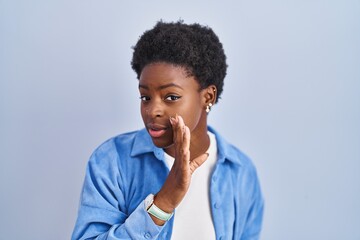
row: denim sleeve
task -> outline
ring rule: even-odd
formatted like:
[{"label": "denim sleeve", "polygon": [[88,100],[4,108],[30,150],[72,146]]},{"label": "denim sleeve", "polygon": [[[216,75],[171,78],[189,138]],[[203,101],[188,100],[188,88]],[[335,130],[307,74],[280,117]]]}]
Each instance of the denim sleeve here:
[{"label": "denim sleeve", "polygon": [[78,216],[72,236],[71,240],[90,239],[106,240],[129,239],[156,239],[164,227],[157,226],[150,217],[145,209],[144,200],[140,202],[137,208],[131,213],[127,213],[124,194],[122,189],[123,185],[117,163],[118,159],[117,155],[107,151],[97,151],[91,158],[88,164],[79,207]]},{"label": "denim sleeve", "polygon": [[253,169],[251,176],[250,174],[253,183],[251,188],[251,202],[248,214],[246,220],[244,231],[242,235],[241,240],[256,240],[260,239],[260,234],[262,226],[263,215],[264,209],[264,203],[258,178],[255,169]]}]

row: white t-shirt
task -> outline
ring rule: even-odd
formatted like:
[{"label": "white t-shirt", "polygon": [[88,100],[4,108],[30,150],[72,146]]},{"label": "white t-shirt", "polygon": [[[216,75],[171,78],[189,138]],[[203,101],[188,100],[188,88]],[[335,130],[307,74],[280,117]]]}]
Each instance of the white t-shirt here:
[{"label": "white t-shirt", "polygon": [[[208,133],[210,140],[210,145],[208,150],[209,156],[207,160],[193,173],[189,190],[180,204],[175,210],[173,231],[172,232],[172,240],[194,239],[201,240],[201,239],[208,240],[215,239],[215,231],[211,215],[210,194],[210,180],[217,158],[217,145],[215,135],[209,131]],[[174,158],[165,153],[165,160],[170,170],[174,162]]]}]

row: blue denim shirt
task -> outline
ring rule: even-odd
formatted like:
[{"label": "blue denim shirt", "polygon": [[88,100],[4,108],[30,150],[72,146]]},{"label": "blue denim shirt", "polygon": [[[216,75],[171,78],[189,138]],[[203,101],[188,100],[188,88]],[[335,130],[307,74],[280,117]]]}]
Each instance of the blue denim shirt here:
[{"label": "blue denim shirt", "polygon": [[[157,226],[145,210],[144,199],[151,193],[155,194],[159,191],[166,179],[169,172],[164,159],[164,151],[154,145],[147,131],[144,129],[139,131],[123,134],[108,140],[95,150],[88,163],[80,203],[77,221],[71,239],[106,239],[110,240],[125,239],[171,239],[173,221],[177,214],[163,226]],[[218,148],[218,159],[212,174],[210,188],[211,209],[217,239],[255,240],[259,238],[262,223],[263,211],[263,200],[255,168],[250,159],[235,147],[227,142],[209,126],[209,130],[215,134]]]}]

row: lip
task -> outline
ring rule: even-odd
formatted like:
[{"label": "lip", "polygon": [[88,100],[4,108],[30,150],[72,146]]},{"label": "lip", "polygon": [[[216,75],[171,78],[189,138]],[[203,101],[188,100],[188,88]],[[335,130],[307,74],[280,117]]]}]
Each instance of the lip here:
[{"label": "lip", "polygon": [[159,138],[159,137],[163,136],[168,128],[166,125],[158,124],[154,123],[150,123],[146,125],[149,133],[151,137],[155,138]]}]

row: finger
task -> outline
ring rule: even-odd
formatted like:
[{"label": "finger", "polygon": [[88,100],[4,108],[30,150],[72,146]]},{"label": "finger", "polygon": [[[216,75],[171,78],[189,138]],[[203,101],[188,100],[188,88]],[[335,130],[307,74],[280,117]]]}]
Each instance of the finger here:
[{"label": "finger", "polygon": [[171,116],[169,119],[172,129],[173,135],[173,143],[175,143],[176,139],[176,130],[177,122],[177,118],[176,116],[174,117]]},{"label": "finger", "polygon": [[183,158],[183,162],[187,165],[189,164],[190,160],[190,140],[191,136],[190,131],[188,127],[184,125],[184,131],[182,144],[181,149],[182,147]]},{"label": "finger", "polygon": [[208,153],[205,153],[203,154],[198,157],[194,159],[190,162],[190,168],[191,174],[204,163],[207,159],[209,155]]},{"label": "finger", "polygon": [[184,150],[189,150],[190,146],[190,142],[191,136],[190,131],[188,127],[184,125],[183,143],[182,146]]},{"label": "finger", "polygon": [[184,126],[185,124],[183,118],[179,115],[177,115],[177,120],[178,118],[179,125]]},{"label": "finger", "polygon": [[184,122],[182,118],[183,117],[176,115],[177,123],[174,130],[176,133],[176,137],[175,141],[177,149],[180,150],[183,142],[184,128]]}]

